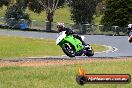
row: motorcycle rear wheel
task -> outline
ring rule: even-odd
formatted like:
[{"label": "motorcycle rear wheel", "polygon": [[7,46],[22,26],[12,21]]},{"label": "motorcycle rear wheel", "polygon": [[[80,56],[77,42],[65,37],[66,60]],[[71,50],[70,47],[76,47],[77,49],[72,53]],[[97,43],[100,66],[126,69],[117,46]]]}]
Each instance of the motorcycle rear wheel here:
[{"label": "motorcycle rear wheel", "polygon": [[92,47],[91,47],[90,51],[89,49],[85,49],[87,50],[87,53],[84,54],[87,56],[93,56],[94,55],[94,51]]}]

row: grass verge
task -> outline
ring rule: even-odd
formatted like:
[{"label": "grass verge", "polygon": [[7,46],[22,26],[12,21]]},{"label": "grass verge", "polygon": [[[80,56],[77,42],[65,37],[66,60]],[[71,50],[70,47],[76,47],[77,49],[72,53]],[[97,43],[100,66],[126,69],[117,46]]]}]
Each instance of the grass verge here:
[{"label": "grass verge", "polygon": [[[0,88],[80,88],[81,86],[76,83],[75,79],[78,72],[78,67],[79,69],[80,64],[76,64],[74,65],[69,65],[53,66],[49,66],[43,67],[45,66],[39,67],[0,67]],[[128,74],[132,75],[132,68],[131,70],[132,64],[132,60],[119,60],[114,59],[116,60],[106,60],[88,61],[86,62],[81,66],[86,70],[87,74]],[[81,87],[86,88],[131,88],[132,84],[132,83],[128,84],[87,84]]]},{"label": "grass verge", "polygon": [[[64,54],[60,47],[55,44],[55,40],[49,39],[39,39],[25,38],[21,37],[9,36],[2,36],[1,34],[0,39],[0,58],[10,58],[25,57],[40,56],[49,56],[64,55]],[[102,51],[107,50],[107,48],[103,46],[94,44],[92,45],[94,50],[96,51],[94,52],[98,52]]]}]

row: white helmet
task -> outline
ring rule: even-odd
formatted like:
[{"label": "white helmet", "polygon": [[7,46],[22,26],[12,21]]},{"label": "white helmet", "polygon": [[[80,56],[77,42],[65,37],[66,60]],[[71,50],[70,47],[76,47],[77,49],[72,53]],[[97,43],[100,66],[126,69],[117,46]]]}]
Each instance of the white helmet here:
[{"label": "white helmet", "polygon": [[60,32],[64,31],[64,26],[65,28],[64,23],[57,23],[58,32]]},{"label": "white helmet", "polygon": [[131,29],[132,28],[132,24],[128,24],[128,28]]},{"label": "white helmet", "polygon": [[64,25],[64,23],[57,23],[57,27],[58,26],[66,27]]}]

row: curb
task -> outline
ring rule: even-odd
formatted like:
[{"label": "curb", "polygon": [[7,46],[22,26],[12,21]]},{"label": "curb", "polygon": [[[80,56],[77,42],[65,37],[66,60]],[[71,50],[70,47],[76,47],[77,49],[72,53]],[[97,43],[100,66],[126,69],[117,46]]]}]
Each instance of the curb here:
[{"label": "curb", "polygon": [[103,46],[107,48],[108,48],[108,50],[100,52],[95,52],[96,54],[105,53],[113,52],[118,51],[118,48],[110,46],[105,45],[101,45]]}]

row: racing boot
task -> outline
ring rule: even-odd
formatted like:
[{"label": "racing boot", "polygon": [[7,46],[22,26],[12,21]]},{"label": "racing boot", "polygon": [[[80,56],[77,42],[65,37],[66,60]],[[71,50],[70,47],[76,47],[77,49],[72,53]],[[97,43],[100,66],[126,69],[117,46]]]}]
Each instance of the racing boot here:
[{"label": "racing boot", "polygon": [[89,46],[89,45],[83,41],[82,42],[83,46],[84,44],[85,49],[90,47]]}]

